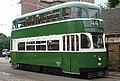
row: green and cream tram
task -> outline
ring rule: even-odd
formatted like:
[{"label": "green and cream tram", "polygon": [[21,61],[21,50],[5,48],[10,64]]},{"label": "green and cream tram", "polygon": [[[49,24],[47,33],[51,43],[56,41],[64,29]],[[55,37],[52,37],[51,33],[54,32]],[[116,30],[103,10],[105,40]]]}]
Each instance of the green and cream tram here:
[{"label": "green and cream tram", "polygon": [[[53,69],[57,69],[62,72],[65,73],[85,75],[88,77],[95,76],[106,76],[107,74],[107,57],[105,45],[105,40],[103,20],[101,18],[100,20],[101,11],[100,7],[94,4],[85,2],[68,2],[66,3],[65,3],[47,8],[29,13],[21,16],[17,18],[13,21],[12,33],[11,36],[12,37],[11,42],[11,59],[12,67],[15,68],[21,68],[24,66],[37,66],[40,70]],[[51,71],[55,71],[57,70],[53,70]]]}]

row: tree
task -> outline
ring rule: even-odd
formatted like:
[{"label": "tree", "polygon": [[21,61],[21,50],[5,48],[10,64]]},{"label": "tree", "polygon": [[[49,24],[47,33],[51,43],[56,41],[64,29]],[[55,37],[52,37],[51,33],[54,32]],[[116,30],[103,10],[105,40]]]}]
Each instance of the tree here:
[{"label": "tree", "polygon": [[2,33],[0,33],[0,57],[2,54],[2,49],[6,49],[4,48],[9,49],[10,49],[10,37],[8,37]]},{"label": "tree", "polygon": [[108,0],[109,7],[111,8],[115,8],[120,2],[120,0]]}]

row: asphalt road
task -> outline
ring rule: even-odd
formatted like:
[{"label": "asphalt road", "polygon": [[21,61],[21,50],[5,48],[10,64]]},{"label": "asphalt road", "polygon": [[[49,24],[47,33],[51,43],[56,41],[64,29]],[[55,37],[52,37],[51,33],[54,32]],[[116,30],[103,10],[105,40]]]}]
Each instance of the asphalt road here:
[{"label": "asphalt road", "polygon": [[105,78],[97,78],[88,80],[88,79],[75,78],[74,76],[74,78],[72,77],[59,76],[55,75],[41,73],[26,71],[22,70],[18,70],[12,69],[10,66],[10,62],[9,64],[7,59],[7,61],[4,59],[2,59],[2,62],[0,59],[0,81],[120,81],[120,77],[114,76],[109,76]]}]

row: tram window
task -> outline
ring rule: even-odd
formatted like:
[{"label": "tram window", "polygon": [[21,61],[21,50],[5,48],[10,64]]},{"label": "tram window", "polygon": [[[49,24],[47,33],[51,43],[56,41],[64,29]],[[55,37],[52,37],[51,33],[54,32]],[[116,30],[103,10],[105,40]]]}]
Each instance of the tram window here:
[{"label": "tram window", "polygon": [[65,52],[65,36],[63,36],[63,49]]},{"label": "tram window", "polygon": [[47,15],[47,22],[51,22],[52,21],[51,16],[52,16],[52,12],[48,12]]},{"label": "tram window", "polygon": [[31,42],[26,42],[26,50],[35,50],[35,41],[29,41]]},{"label": "tram window", "polygon": [[71,7],[70,12],[70,18],[79,18],[80,16],[80,8],[75,7]]},{"label": "tram window", "polygon": [[69,17],[70,9],[68,8],[63,8],[62,14],[64,19],[69,19]]},{"label": "tram window", "polygon": [[53,10],[55,11],[48,12],[47,16],[47,20],[48,22],[55,21],[59,20],[59,16],[60,12],[59,10]]},{"label": "tram window", "polygon": [[74,37],[76,36],[72,35],[71,36],[71,51],[75,51],[75,41]]},{"label": "tram window", "polygon": [[27,45],[26,48],[26,50],[35,50],[35,45]]},{"label": "tram window", "polygon": [[46,44],[46,41],[36,41],[36,44]]},{"label": "tram window", "polygon": [[23,27],[21,23],[18,23],[18,28]]},{"label": "tram window", "polygon": [[29,26],[29,20],[27,16],[26,19],[26,26]]},{"label": "tram window", "polygon": [[29,44],[35,44],[35,41],[29,41],[31,42],[26,42],[27,46]]},{"label": "tram window", "polygon": [[92,18],[98,18],[99,14],[99,10],[97,9],[88,9],[89,17]]},{"label": "tram window", "polygon": [[40,15],[36,15],[36,24],[40,24],[41,23],[41,19]]},{"label": "tram window", "polygon": [[70,49],[70,45],[69,36],[67,36],[67,51],[71,50]]},{"label": "tram window", "polygon": [[46,50],[46,41],[36,41],[36,49],[37,51],[42,50]]},{"label": "tram window", "polygon": [[87,18],[88,16],[87,11],[85,9],[81,9],[80,11],[81,15],[79,15],[83,18]]},{"label": "tram window", "polygon": [[25,42],[19,42],[18,45],[18,50],[25,50]]},{"label": "tram window", "polygon": [[51,40],[47,41],[47,44],[48,50],[59,50],[59,40]]},{"label": "tram window", "polygon": [[25,22],[18,22],[18,28],[25,27]]},{"label": "tram window", "polygon": [[41,14],[41,23],[46,23],[46,14]]},{"label": "tram window", "polygon": [[79,38],[77,34],[76,37],[76,51],[79,51]]},{"label": "tram window", "polygon": [[81,34],[81,48],[90,48],[91,47],[91,43],[89,37],[87,35]]},{"label": "tram window", "polygon": [[102,35],[94,35],[92,36],[93,40],[93,44],[94,48],[99,49],[100,48],[104,48],[103,37]]},{"label": "tram window", "polygon": [[40,50],[46,50],[46,45],[36,45],[36,49],[37,51]]},{"label": "tram window", "polygon": [[34,25],[35,20],[34,22],[34,16],[30,16],[28,19],[28,25],[31,26],[29,25]]}]

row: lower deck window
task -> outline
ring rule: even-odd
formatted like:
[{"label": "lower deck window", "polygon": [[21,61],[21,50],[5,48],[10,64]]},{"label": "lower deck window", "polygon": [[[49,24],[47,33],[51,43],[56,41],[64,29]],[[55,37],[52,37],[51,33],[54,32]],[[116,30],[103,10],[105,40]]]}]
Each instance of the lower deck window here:
[{"label": "lower deck window", "polygon": [[79,39],[78,35],[70,35],[66,36],[63,36],[63,51],[79,51]]},{"label": "lower deck window", "polygon": [[51,41],[47,41],[48,50],[59,50],[59,40],[49,40]]},{"label": "lower deck window", "polygon": [[101,34],[95,34],[97,35],[93,34],[92,39],[93,37],[93,43],[94,49],[104,48],[103,35]]},{"label": "lower deck window", "polygon": [[46,50],[46,45],[36,45],[36,49],[37,51],[42,50]]},{"label": "lower deck window", "polygon": [[33,45],[28,45],[27,47],[26,45],[26,50],[35,50],[35,46]]},{"label": "lower deck window", "polygon": [[19,42],[18,45],[18,50],[25,50],[25,42]]},{"label": "lower deck window", "polygon": [[91,47],[91,43],[89,37],[87,35],[83,34],[81,34],[81,48],[84,48],[82,49],[86,48],[90,48]]}]

